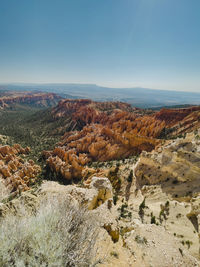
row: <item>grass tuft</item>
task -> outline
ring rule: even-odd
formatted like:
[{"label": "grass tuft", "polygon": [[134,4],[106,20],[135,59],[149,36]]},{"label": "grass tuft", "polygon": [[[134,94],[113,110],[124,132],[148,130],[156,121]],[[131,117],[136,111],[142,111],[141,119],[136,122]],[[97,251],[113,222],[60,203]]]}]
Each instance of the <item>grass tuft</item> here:
[{"label": "grass tuft", "polygon": [[23,216],[18,216],[10,215],[3,219],[2,220],[0,226],[0,266],[11,266],[21,267],[28,266],[90,266],[94,253],[94,249],[98,233],[96,226],[96,219],[91,217],[89,213],[85,210],[70,204],[70,203],[67,199],[62,201],[54,198],[51,198],[41,204],[37,214],[30,214],[24,210]]}]

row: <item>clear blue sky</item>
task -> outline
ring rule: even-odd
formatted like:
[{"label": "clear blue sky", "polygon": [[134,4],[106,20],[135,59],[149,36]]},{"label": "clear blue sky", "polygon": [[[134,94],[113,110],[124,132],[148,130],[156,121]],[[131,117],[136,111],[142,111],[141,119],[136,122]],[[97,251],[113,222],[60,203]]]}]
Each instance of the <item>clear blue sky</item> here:
[{"label": "clear blue sky", "polygon": [[131,87],[138,86],[152,88],[195,91],[200,92],[200,0],[0,0],[0,82],[48,82],[66,82],[95,83],[101,85],[121,87]]}]

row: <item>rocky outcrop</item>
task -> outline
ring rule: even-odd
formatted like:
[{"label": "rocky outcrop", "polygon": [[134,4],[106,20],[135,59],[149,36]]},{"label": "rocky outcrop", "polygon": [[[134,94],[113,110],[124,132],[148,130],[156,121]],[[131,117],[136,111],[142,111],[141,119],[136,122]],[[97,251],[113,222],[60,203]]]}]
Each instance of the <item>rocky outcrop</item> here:
[{"label": "rocky outcrop", "polygon": [[[94,116],[93,120],[98,119],[97,115],[101,113],[102,112],[106,112],[104,113],[108,114],[114,111],[114,110],[131,111],[133,110],[130,104],[125,103],[121,102],[96,102],[89,99],[80,99],[76,100],[68,99],[63,99],[65,100],[61,100],[58,104],[52,111],[53,116],[56,118],[60,117],[64,117],[70,114],[74,114],[74,116],[78,115],[78,113],[80,117],[82,115],[83,121],[84,119],[84,114],[82,114],[81,115],[81,111],[92,111]],[[86,116],[90,114],[85,114]]]},{"label": "rocky outcrop", "polygon": [[161,138],[165,138],[178,132],[178,123],[183,120],[188,121],[188,116],[192,116],[197,119],[197,115],[193,115],[199,112],[200,107],[196,107],[185,109],[172,109],[170,110],[164,109],[159,112],[147,112],[137,109],[132,108],[127,104],[119,102],[94,102],[90,100],[67,100],[60,101],[58,105],[52,110],[52,114],[55,120],[62,117],[67,117],[71,118],[70,127],[66,127],[72,131],[66,131],[61,141],[53,151],[44,153],[47,159],[47,163],[51,170],[55,172],[59,175],[68,180],[74,179],[80,179],[84,176],[86,164],[95,161],[106,161],[118,159],[123,159],[133,155],[137,155],[144,151],[151,152],[157,145],[162,143]]},{"label": "rocky outcrop", "polygon": [[105,161],[129,157],[131,155],[137,154],[144,150],[150,151],[158,144],[157,140],[145,137],[132,135],[128,133],[121,134],[107,127],[103,127],[102,125],[94,125],[84,127],[82,131],[74,133],[68,136],[65,136],[64,140],[61,144],[61,146],[57,147],[50,153],[46,153],[47,158],[47,162],[50,168],[57,173],[60,173],[65,179],[70,180],[73,178],[79,178],[79,179],[83,176],[82,173],[86,164],[93,161]]},{"label": "rocky outcrop", "polygon": [[[92,218],[95,219],[96,231],[98,231],[98,237],[96,241],[94,235],[92,240],[88,239],[88,243],[93,241],[95,248],[95,255],[93,261],[97,266],[151,266],[160,267],[161,261],[163,266],[180,266],[186,267],[191,266],[195,267],[199,266],[199,261],[192,256],[185,246],[181,244],[179,239],[161,225],[150,224],[149,222],[143,223],[137,218],[137,214],[134,209],[137,207],[137,198],[133,206],[127,204],[127,207],[131,212],[133,216],[128,219],[119,215],[122,211],[122,207],[125,207],[125,203],[119,201],[117,206],[112,203],[112,188],[108,178],[93,177],[88,188],[72,185],[65,186],[61,185],[56,182],[45,181],[41,186],[41,188],[32,194],[29,192],[23,192],[19,198],[13,200],[8,203],[0,205],[0,214],[5,217],[11,213],[25,216],[24,209],[28,210],[29,214],[33,214],[37,216],[37,211],[42,208],[44,212],[49,208],[48,204],[50,199],[51,209],[54,202],[62,206],[66,203],[66,198],[71,207],[79,207],[79,209],[86,207],[89,209],[86,222],[83,222],[88,226],[93,223]],[[178,209],[182,212],[185,208],[179,205]],[[70,216],[70,211],[66,216]],[[169,204],[171,209],[172,203]]]},{"label": "rocky outcrop", "polygon": [[198,107],[193,107],[177,109],[162,109],[158,112],[155,114],[155,118],[166,122],[168,126],[169,125],[173,125],[173,124],[183,120],[186,117],[192,113],[198,111],[200,111],[200,107],[196,106]]},{"label": "rocky outcrop", "polygon": [[200,142],[198,136],[193,134],[188,134],[186,138],[184,138],[169,142],[170,143],[157,149],[157,150],[150,153],[143,152],[135,170],[135,174],[137,179],[138,184],[141,186],[145,185],[162,184],[166,191],[177,197],[181,197],[189,195],[195,192],[200,192]]},{"label": "rocky outcrop", "polygon": [[191,254],[197,258],[199,258],[199,244],[200,210],[199,206],[200,202],[200,141],[199,137],[200,131],[193,133],[187,134],[185,138],[180,138],[173,141],[168,141],[168,143],[162,147],[161,146],[155,150],[149,153],[143,152],[135,168],[135,173],[137,189],[141,191],[146,200],[145,205],[149,210],[142,209],[146,216],[146,221],[150,221],[149,216],[154,223],[159,223],[164,224],[167,229],[179,239],[182,244],[190,250]]},{"label": "rocky outcrop", "polygon": [[4,183],[11,193],[12,192],[20,192],[28,190],[30,185],[35,183],[33,182],[35,182],[40,171],[40,167],[37,165],[31,160],[27,161],[23,159],[20,155],[21,153],[21,155],[29,153],[30,149],[28,147],[24,149],[20,145],[16,144],[12,147],[7,145],[3,146],[0,145],[0,179],[4,181]]},{"label": "rocky outcrop", "polygon": [[41,188],[41,192],[42,194],[47,192],[53,194],[61,192],[64,190],[65,194],[70,196],[75,200],[81,205],[86,207],[90,210],[93,210],[101,206],[102,204],[107,203],[106,205],[110,205],[106,202],[111,202],[111,207],[112,205],[112,198],[113,194],[112,190],[112,186],[108,178],[100,177],[93,177],[88,188],[71,185],[64,187],[60,185],[55,182],[46,182]]},{"label": "rocky outcrop", "polygon": [[56,105],[61,98],[61,97],[53,93],[44,93],[24,92],[14,92],[11,94],[7,95],[0,98],[0,109],[8,108],[12,106],[17,104],[21,104],[32,105],[40,107],[47,107]]},{"label": "rocky outcrop", "polygon": [[199,105],[194,107],[185,108],[179,109],[163,109],[157,113],[155,114],[155,118],[161,120],[165,123],[165,127],[163,128],[161,132],[160,137],[165,139],[166,138],[177,136],[185,135],[185,134],[199,129],[200,125],[200,109]]}]

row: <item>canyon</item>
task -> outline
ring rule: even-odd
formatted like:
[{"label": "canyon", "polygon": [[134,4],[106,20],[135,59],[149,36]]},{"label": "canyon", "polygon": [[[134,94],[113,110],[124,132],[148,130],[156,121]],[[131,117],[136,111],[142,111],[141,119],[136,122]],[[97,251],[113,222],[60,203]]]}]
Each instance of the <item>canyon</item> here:
[{"label": "canyon", "polygon": [[[200,152],[199,147],[199,132],[187,134],[186,137],[168,141],[166,145],[150,152],[143,152],[138,160],[127,159],[113,162],[111,169],[104,161],[104,172],[98,177],[93,175],[88,183],[79,184],[63,185],[55,181],[43,181],[42,185],[37,188],[24,192],[18,197],[13,200],[5,202],[0,205],[0,210],[3,218],[11,218],[13,212],[20,214],[27,214],[25,218],[29,218],[39,210],[44,214],[47,206],[52,216],[62,206],[62,216],[66,199],[68,204],[66,207],[70,207],[69,216],[74,212],[74,208],[87,209],[87,216],[82,222],[90,231],[85,239],[79,239],[79,243],[86,242],[91,238],[93,248],[90,252],[90,264],[95,264],[100,267],[122,266],[169,267],[175,266],[194,267],[199,266],[199,202],[200,192],[199,186],[194,187],[199,178],[198,173]],[[186,175],[180,167],[188,165]],[[175,184],[174,174],[176,165],[177,181]],[[86,257],[82,249],[78,246],[82,257]],[[110,172],[114,172],[114,181],[110,177]],[[191,146],[193,151],[190,156],[181,156],[190,153]],[[119,178],[121,181],[119,186],[115,183]],[[166,167],[168,171],[168,179],[166,179]],[[45,229],[49,227],[46,220]],[[79,216],[83,216],[80,209]],[[180,165],[183,160],[185,165]],[[47,255],[45,260],[49,260]]]},{"label": "canyon", "polygon": [[47,163],[51,170],[62,176],[65,180],[70,180],[74,178],[82,179],[88,171],[86,165],[96,161],[106,161],[124,159],[134,155],[139,155],[143,150],[150,152],[156,147],[162,144],[164,139],[185,134],[192,130],[198,129],[200,121],[199,122],[200,107],[195,107],[179,109],[163,109],[157,112],[153,111],[146,111],[132,107],[128,104],[117,102],[94,102],[90,100],[67,100],[60,101],[56,108],[52,108],[52,115],[54,119],[61,118],[70,117],[70,123],[65,126],[67,130],[54,150],[43,152],[44,157],[47,159]]},{"label": "canyon", "polygon": [[[0,254],[0,262],[8,265],[18,257],[18,250],[26,248],[30,255],[38,255],[34,262],[45,260],[49,266],[55,265],[55,260],[63,263],[64,257],[59,256],[64,243],[69,242],[67,249],[71,249],[69,240],[62,241],[72,232],[73,250],[78,260],[75,266],[81,266],[81,258],[87,259],[87,264],[105,267],[120,266],[170,267],[174,266],[197,267],[200,263],[199,246],[200,206],[200,106],[155,110],[135,108],[125,102],[97,102],[87,99],[61,99],[57,104],[58,98],[53,95],[44,96],[32,94],[33,100],[29,97],[19,98],[2,105],[1,114],[2,123],[0,135],[0,221],[1,233],[4,246],[4,255]],[[14,238],[12,244],[12,258],[6,242],[8,236],[15,236],[18,230],[24,236],[17,251]],[[55,251],[53,259],[51,255],[48,243],[53,237]],[[20,227],[28,226],[27,231],[28,238]],[[22,132],[13,133],[18,124]],[[23,108],[27,106],[31,109],[30,114]],[[19,113],[22,118],[14,123]],[[24,145],[24,136],[30,147]],[[38,252],[37,247],[46,247]],[[21,105],[15,111],[16,103]],[[26,262],[20,254],[20,261]],[[35,105],[39,105],[39,109],[35,109]],[[35,228],[40,224],[40,230]],[[53,98],[52,102],[45,101]],[[93,245],[88,247],[88,242]],[[56,238],[53,233],[57,232]],[[46,234],[41,238],[42,233]],[[32,137],[34,142],[30,142]]]}]

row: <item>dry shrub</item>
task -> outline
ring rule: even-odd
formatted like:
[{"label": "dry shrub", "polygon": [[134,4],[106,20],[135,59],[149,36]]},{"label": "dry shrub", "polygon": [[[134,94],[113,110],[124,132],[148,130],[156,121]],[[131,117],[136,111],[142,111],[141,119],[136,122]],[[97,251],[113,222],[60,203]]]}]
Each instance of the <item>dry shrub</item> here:
[{"label": "dry shrub", "polygon": [[2,180],[0,178],[0,201],[1,201],[8,196],[8,191],[4,184]]},{"label": "dry shrub", "polygon": [[92,217],[89,212],[84,209],[71,204],[71,202],[66,199],[58,200],[58,198],[51,198],[42,202],[36,214],[29,214],[24,208],[24,212],[23,216],[16,216],[12,215],[8,216],[1,221],[0,228],[0,266],[4,267],[11,266],[21,267],[28,266],[34,267],[53,266],[57,267],[58,266],[91,266],[95,253],[94,249],[98,233],[96,225],[96,218]]}]

